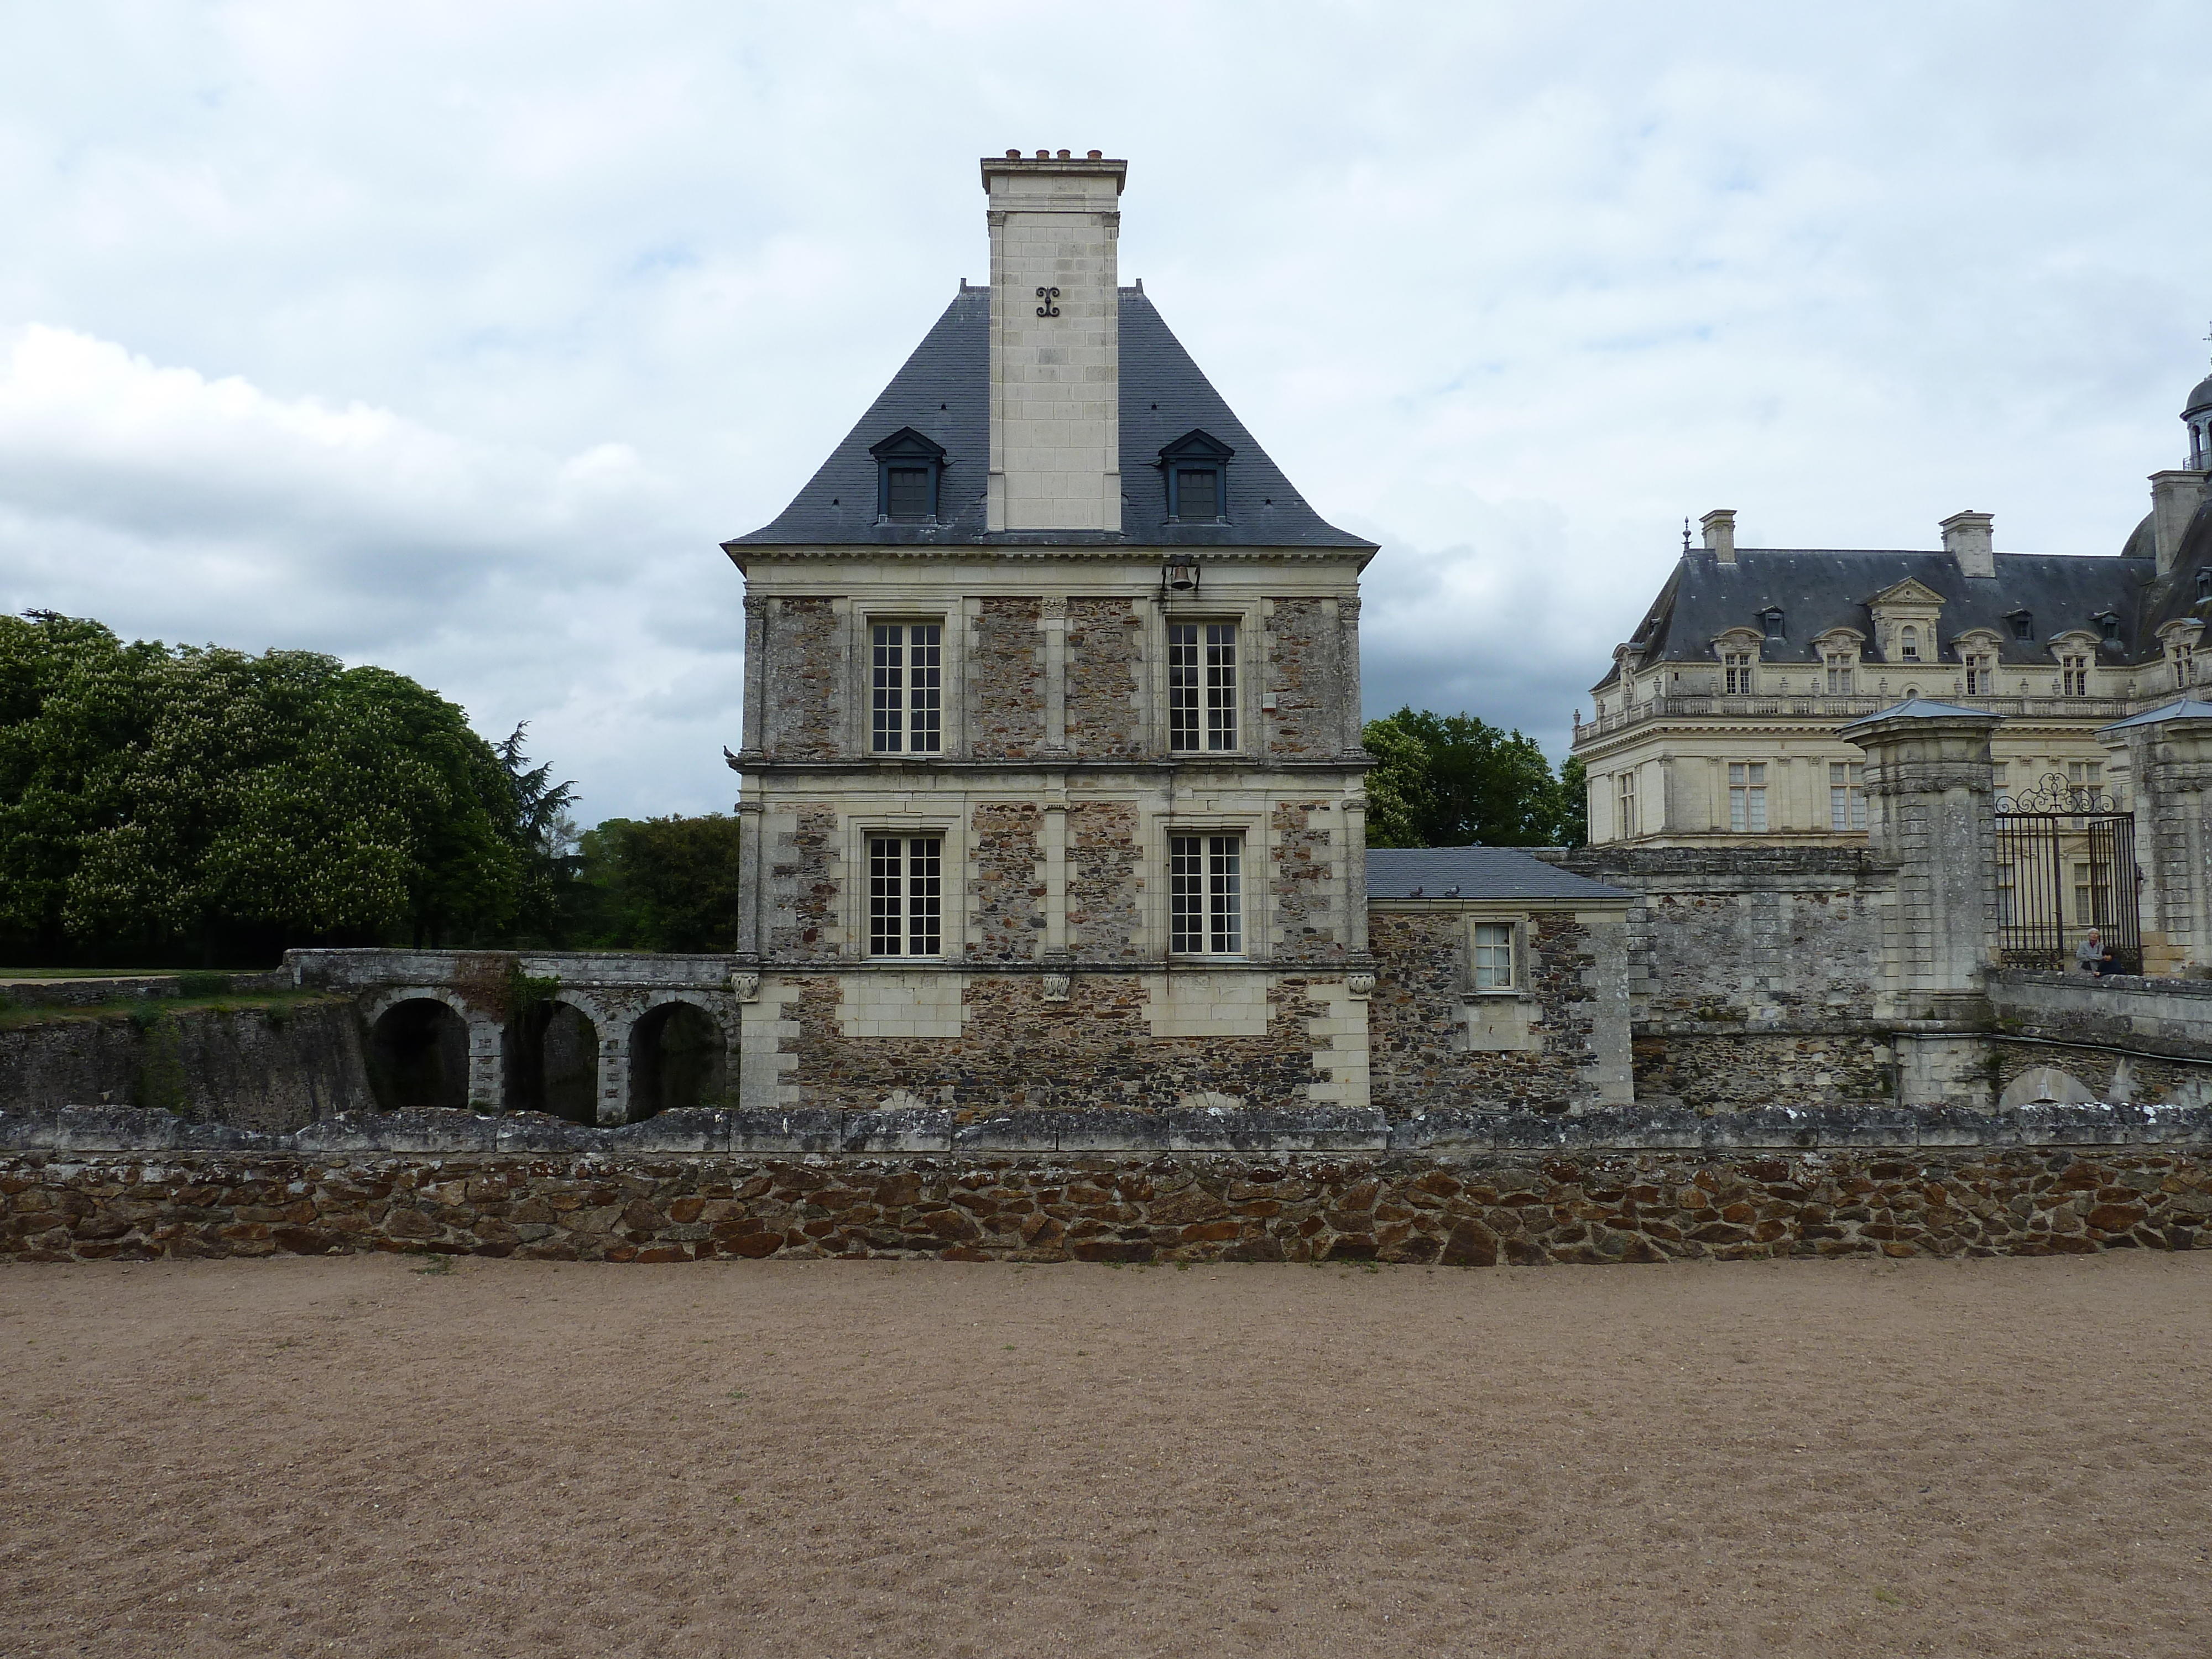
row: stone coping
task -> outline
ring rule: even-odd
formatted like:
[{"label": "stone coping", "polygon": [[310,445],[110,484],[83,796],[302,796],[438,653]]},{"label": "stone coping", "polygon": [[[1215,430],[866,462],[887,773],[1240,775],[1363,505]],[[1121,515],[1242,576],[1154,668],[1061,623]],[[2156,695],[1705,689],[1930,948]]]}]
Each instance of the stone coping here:
[{"label": "stone coping", "polygon": [[2212,1143],[2212,1107],[2088,1103],[1985,1113],[1951,1108],[1773,1109],[1704,1117],[1681,1109],[1608,1108],[1571,1117],[1452,1108],[1390,1124],[1378,1109],[1327,1109],[1019,1113],[961,1124],[939,1108],[849,1113],[830,1109],[762,1113],[696,1109],[667,1112],[640,1124],[599,1129],[535,1113],[489,1115],[448,1110],[343,1115],[283,1134],[186,1121],[164,1111],[115,1107],[68,1107],[0,1113],[0,1152],[250,1152],[340,1157],[386,1154],[459,1156],[763,1154],[808,1157],[985,1154],[1257,1153],[1276,1156],[1498,1152],[2063,1146]]},{"label": "stone coping", "polygon": [[1992,985],[2057,987],[2078,992],[2186,997],[2212,1001],[2212,978],[2176,978],[2115,975],[2093,975],[2078,969],[2069,971],[2010,968],[1989,970],[1988,982]]}]

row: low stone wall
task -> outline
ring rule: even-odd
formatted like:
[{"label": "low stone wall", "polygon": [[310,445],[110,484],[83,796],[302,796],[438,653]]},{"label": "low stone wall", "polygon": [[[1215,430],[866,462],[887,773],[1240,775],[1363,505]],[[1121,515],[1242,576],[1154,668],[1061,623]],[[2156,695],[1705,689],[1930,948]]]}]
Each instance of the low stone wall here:
[{"label": "low stone wall", "polygon": [[1632,1043],[1636,1099],[1653,1106],[1680,1105],[1702,1113],[1735,1113],[1764,1109],[1778,1097],[1816,1106],[1838,1107],[1889,1103],[1896,1098],[1895,1055],[1889,1034],[1868,1022],[1822,1029],[1766,1031],[1722,1026],[1646,1026],[1638,1028]]},{"label": "low stone wall", "polygon": [[2212,980],[2164,980],[2006,969],[1987,975],[1988,992],[2001,1031],[2136,1049],[2183,1060],[2212,1061]]},{"label": "low stone wall", "polygon": [[180,1125],[189,1121],[275,1133],[371,1105],[355,1007],[349,998],[282,1002],[268,1007],[161,1009],[150,1018],[125,1013],[57,1020],[0,1030],[0,1103],[13,1115],[76,1101],[152,1109],[149,1121]]},{"label": "low stone wall", "polygon": [[[786,1155],[666,1149],[679,1125],[592,1133],[632,1137],[623,1151],[568,1152],[388,1150],[437,1138],[436,1124],[355,1119],[356,1150],[317,1152],[240,1134],[229,1150],[92,1151],[82,1143],[131,1133],[116,1112],[56,1113],[1,1121],[0,1252],[28,1261],[392,1251],[649,1263],[732,1257],[933,1257],[974,1261],[1375,1261],[1461,1266],[1844,1255],[1995,1255],[2195,1248],[2212,1221],[2212,1112],[2088,1107],[1994,1115],[1773,1114],[1775,1132],[1814,1137],[1819,1146],[1503,1150],[1449,1122],[1432,1124],[1430,1149],[1370,1154],[1238,1152]],[[1646,1122],[1644,1134],[1709,1134],[1741,1119]],[[1527,1132],[1559,1134],[1582,1121],[1540,1118]],[[574,1127],[543,1119],[548,1138]]]}]

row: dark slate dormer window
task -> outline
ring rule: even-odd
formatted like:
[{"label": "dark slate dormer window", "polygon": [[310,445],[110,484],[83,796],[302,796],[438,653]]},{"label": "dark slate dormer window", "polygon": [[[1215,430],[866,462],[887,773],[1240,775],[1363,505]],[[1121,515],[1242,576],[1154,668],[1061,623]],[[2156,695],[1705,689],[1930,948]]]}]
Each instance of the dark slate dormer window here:
[{"label": "dark slate dormer window", "polygon": [[1161,448],[1159,462],[1166,483],[1168,519],[1177,523],[1218,523],[1227,519],[1226,473],[1234,450],[1203,431],[1194,429]]},{"label": "dark slate dormer window", "polygon": [[932,523],[938,520],[945,449],[908,426],[870,448],[878,465],[878,516],[880,520],[894,523]]},{"label": "dark slate dormer window", "polygon": [[2195,574],[2195,595],[2200,600],[2212,597],[2212,567],[2201,568]]},{"label": "dark slate dormer window", "polygon": [[1784,613],[1780,607],[1770,607],[1759,614],[1764,636],[1769,640],[1782,640],[1785,638]]},{"label": "dark slate dormer window", "polygon": [[2025,610],[2017,610],[2007,614],[2005,619],[2009,628],[2012,638],[2017,641],[2032,641],[2035,636],[2033,613]]},{"label": "dark slate dormer window", "polygon": [[2117,647],[2120,644],[2119,632],[2121,618],[2115,613],[2107,611],[2093,617],[2100,628],[2102,644]]}]

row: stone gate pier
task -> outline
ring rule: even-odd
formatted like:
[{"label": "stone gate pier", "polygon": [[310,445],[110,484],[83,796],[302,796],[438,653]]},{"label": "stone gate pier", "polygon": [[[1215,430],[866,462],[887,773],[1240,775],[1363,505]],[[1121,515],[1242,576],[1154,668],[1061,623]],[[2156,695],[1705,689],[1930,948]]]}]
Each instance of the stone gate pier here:
[{"label": "stone gate pier", "polygon": [[723,955],[428,951],[359,948],[287,951],[284,966],[296,985],[352,994],[360,1002],[372,1087],[386,1110],[441,1105],[483,1110],[544,1110],[580,1123],[609,1125],[640,1121],[668,1109],[720,1105],[738,1074],[741,1004],[757,994],[758,978]]}]

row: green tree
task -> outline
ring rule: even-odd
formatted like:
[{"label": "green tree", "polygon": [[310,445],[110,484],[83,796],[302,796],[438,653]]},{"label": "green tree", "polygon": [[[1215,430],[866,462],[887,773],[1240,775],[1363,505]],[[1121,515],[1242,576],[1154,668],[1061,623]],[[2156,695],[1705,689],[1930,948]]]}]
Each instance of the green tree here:
[{"label": "green tree", "polygon": [[1572,831],[1579,794],[1573,804],[1538,744],[1516,730],[1509,733],[1465,714],[1447,716],[1407,708],[1364,726],[1364,744],[1379,763],[1368,777],[1368,843],[1376,847],[1558,845]]},{"label": "green tree", "polygon": [[733,816],[719,814],[606,821],[581,835],[581,880],[573,925],[590,943],[605,947],[669,951],[723,951],[732,948],[738,915],[738,822]]},{"label": "green tree", "polygon": [[526,839],[515,783],[492,746],[468,728],[464,711],[405,677],[312,653],[121,645],[99,623],[40,614],[0,621],[0,926],[15,951],[52,961],[59,954],[263,960],[288,943],[406,939],[427,944],[492,943],[511,924],[523,896]]}]

